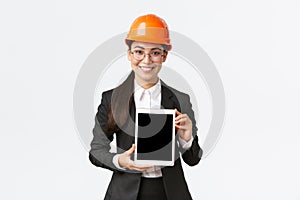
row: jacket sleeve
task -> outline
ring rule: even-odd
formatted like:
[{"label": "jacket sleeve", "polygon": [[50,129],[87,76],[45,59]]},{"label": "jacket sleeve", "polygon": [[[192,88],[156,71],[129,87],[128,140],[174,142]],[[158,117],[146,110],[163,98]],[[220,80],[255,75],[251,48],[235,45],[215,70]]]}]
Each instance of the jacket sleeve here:
[{"label": "jacket sleeve", "polygon": [[192,146],[187,150],[182,149],[184,148],[180,148],[184,162],[191,166],[197,165],[199,162],[202,156],[203,152],[198,142],[198,138],[197,134],[198,128],[197,129],[194,113],[192,109],[192,104],[190,103],[190,99],[188,95],[185,95],[183,106],[181,112],[187,114],[191,120],[192,122],[192,133],[194,140],[193,138]]},{"label": "jacket sleeve", "polygon": [[110,144],[113,140],[113,135],[109,136],[109,137],[105,134],[104,129],[105,126],[108,120],[108,116],[110,101],[107,93],[103,93],[101,103],[98,108],[98,111],[95,118],[95,125],[93,129],[93,138],[91,142],[91,148],[89,154],[89,159],[94,166],[105,168],[114,171],[120,170],[113,165],[113,157],[117,154],[115,153],[111,153],[110,150]]}]

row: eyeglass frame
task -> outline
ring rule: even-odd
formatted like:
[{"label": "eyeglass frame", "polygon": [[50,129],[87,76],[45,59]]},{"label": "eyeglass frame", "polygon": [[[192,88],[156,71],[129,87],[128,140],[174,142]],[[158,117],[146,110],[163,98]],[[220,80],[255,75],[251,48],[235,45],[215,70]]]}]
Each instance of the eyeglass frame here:
[{"label": "eyeglass frame", "polygon": [[[138,61],[143,61],[141,60],[145,59],[146,55],[149,55],[149,57],[153,62],[153,56],[152,58],[151,53],[145,53],[145,50],[143,49],[140,50],[143,51],[144,51],[143,58],[141,59],[137,59],[134,55],[134,51],[133,53],[132,49],[128,49],[128,51],[129,51],[132,56],[133,54],[133,58]],[[162,54],[160,56],[161,58],[167,54],[164,53],[168,52],[164,49],[156,48],[154,48],[149,51],[152,51],[158,50],[162,51]]]}]

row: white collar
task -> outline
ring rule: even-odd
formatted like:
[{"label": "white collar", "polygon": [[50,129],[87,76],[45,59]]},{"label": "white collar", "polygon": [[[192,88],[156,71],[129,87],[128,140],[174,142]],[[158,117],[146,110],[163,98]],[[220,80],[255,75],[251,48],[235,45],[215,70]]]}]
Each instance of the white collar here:
[{"label": "white collar", "polygon": [[154,86],[153,86],[147,89],[145,89],[139,85],[136,81],[135,79],[134,82],[134,88],[135,94],[140,100],[142,97],[145,92],[149,92],[150,93],[152,98],[157,98],[158,96],[161,92],[161,82],[159,78],[158,81]]}]

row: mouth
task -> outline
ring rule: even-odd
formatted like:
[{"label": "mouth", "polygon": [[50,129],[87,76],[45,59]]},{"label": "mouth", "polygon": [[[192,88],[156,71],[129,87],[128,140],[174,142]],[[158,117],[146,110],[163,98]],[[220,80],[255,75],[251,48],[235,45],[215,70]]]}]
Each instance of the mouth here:
[{"label": "mouth", "polygon": [[144,72],[149,72],[153,70],[156,66],[150,67],[143,66],[139,66],[140,69]]}]

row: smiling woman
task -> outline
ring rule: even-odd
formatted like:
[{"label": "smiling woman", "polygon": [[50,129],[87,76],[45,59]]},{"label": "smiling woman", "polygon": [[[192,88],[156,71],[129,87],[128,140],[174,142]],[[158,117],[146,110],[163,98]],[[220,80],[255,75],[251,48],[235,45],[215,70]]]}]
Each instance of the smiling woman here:
[{"label": "smiling woman", "polygon": [[163,62],[166,60],[167,56],[167,51],[164,51],[163,46],[159,44],[149,43],[134,41],[129,48],[128,53],[128,59],[131,63],[132,70],[134,71],[135,75],[135,79],[139,85],[146,89],[147,89],[151,87],[157,83],[158,79],[158,74],[161,69],[162,65],[162,61]]},{"label": "smiling woman", "polygon": [[[133,23],[125,41],[128,46],[127,56],[131,65],[132,71],[125,81],[117,87],[109,91],[103,92],[101,103],[98,108],[95,120],[95,124],[89,157],[91,162],[96,166],[105,168],[113,171],[113,175],[105,196],[105,200],[133,200],[137,199],[142,200],[150,200],[183,199],[188,200],[192,198],[185,180],[181,162],[181,158],[188,165],[193,166],[199,163],[202,155],[202,150],[198,144],[198,140],[196,123],[189,96],[188,95],[168,86],[157,76],[162,68],[162,63],[166,61],[168,53],[172,48],[169,37],[169,30],[164,20],[153,14],[138,17]],[[158,109],[173,109],[176,111],[175,124],[177,145],[175,145],[175,161],[173,166],[164,167],[155,165],[143,165],[137,164],[132,160],[132,156],[135,150],[135,140],[134,136],[135,130],[135,113],[137,108]],[[113,135],[116,137],[117,145],[117,153],[110,153],[110,144],[114,139]],[[154,129],[152,135],[157,134]]]}]

